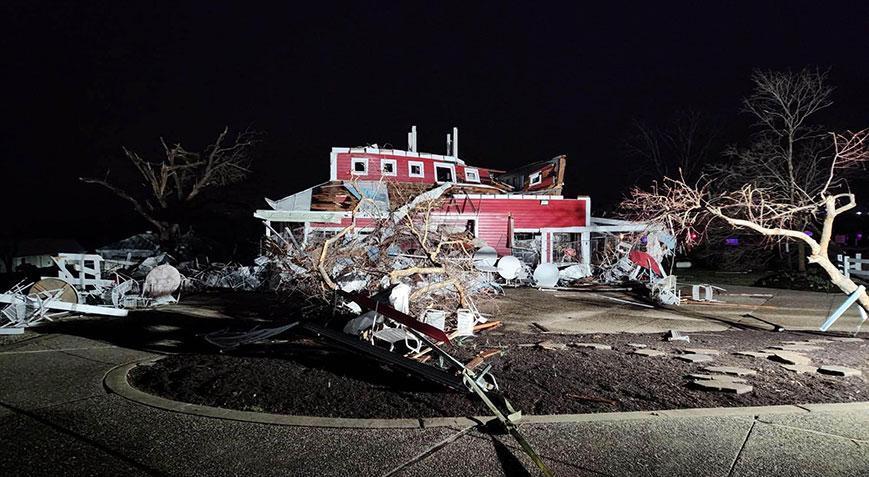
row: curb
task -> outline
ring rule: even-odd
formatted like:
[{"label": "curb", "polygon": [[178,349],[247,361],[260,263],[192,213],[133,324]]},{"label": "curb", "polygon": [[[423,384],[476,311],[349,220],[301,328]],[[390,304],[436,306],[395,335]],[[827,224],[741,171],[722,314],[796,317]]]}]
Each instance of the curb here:
[{"label": "curb", "polygon": [[[149,358],[119,365],[109,370],[104,377],[104,385],[109,391],[135,403],[172,412],[196,416],[274,425],[331,428],[364,429],[412,429],[442,427],[463,427],[476,426],[494,420],[494,416],[420,418],[409,419],[341,418],[290,415],[236,410],[179,402],[143,392],[132,387],[127,380],[128,372],[138,365],[158,361],[161,357]],[[698,408],[663,410],[576,414],[528,415],[522,417],[522,424],[543,424],[621,421],[697,417],[731,417],[779,414],[803,414],[813,412],[869,411],[869,401],[862,402],[738,407]]]}]

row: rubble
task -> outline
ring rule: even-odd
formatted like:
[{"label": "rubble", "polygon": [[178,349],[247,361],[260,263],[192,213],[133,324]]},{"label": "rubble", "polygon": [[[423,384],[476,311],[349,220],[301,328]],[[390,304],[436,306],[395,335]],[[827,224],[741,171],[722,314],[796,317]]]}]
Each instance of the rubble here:
[{"label": "rubble", "polygon": [[845,377],[852,376],[861,376],[863,372],[859,369],[851,368],[842,366],[828,365],[823,365],[818,368],[817,371],[819,373]]},{"label": "rubble", "polygon": [[758,373],[754,370],[746,368],[727,366],[712,366],[706,367],[703,369],[710,372],[732,375],[741,376],[754,375]]}]

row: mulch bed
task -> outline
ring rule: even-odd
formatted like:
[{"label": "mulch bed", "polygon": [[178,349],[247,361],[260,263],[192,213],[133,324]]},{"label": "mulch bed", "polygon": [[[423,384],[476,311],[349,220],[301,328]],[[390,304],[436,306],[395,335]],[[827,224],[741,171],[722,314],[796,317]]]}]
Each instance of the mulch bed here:
[{"label": "mulch bed", "polygon": [[[839,377],[816,374],[796,374],[767,359],[733,355],[734,351],[758,351],[785,341],[830,337],[808,333],[743,330],[712,333],[690,333],[691,343],[664,341],[660,335],[632,334],[566,336],[542,334],[499,335],[491,331],[450,350],[466,361],[480,350],[500,347],[504,354],[487,359],[502,389],[516,408],[530,414],[642,411],[682,408],[840,402],[869,400],[869,385],[864,377]],[[488,411],[474,396],[445,389],[351,353],[337,350],[301,336],[284,343],[251,346],[233,354],[193,354],[169,356],[148,367],[135,367],[129,380],[141,390],[179,401],[235,409],[315,416],[381,418],[489,415]],[[742,395],[702,391],[689,387],[688,373],[703,373],[704,366],[729,366],[756,369],[758,375],[746,377],[755,390]],[[858,343],[835,342],[822,344],[823,350],[803,353],[811,357],[815,365],[833,364],[869,370],[869,339]],[[722,353],[711,363],[688,363],[671,357],[648,357],[631,354],[629,343],[641,343],[676,355],[684,347],[717,349]],[[573,348],[546,350],[533,345],[545,339],[558,343],[591,342],[612,345],[614,350]]]}]

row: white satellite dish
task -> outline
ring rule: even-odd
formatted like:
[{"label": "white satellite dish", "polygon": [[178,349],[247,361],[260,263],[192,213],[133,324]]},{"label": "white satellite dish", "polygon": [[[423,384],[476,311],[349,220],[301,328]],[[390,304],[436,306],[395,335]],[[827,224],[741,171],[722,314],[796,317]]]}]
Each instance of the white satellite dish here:
[{"label": "white satellite dish", "polygon": [[473,259],[474,266],[479,269],[481,265],[485,268],[489,268],[494,267],[498,259],[497,251],[493,248],[485,245],[475,252]]},{"label": "white satellite dish", "polygon": [[501,277],[507,280],[513,279],[517,277],[522,268],[522,264],[519,259],[511,255],[502,257],[497,263],[498,272]]},{"label": "white satellite dish", "polygon": [[537,266],[534,272],[533,277],[537,286],[544,288],[552,288],[557,285],[559,278],[559,271],[556,265],[549,263],[544,263]]}]

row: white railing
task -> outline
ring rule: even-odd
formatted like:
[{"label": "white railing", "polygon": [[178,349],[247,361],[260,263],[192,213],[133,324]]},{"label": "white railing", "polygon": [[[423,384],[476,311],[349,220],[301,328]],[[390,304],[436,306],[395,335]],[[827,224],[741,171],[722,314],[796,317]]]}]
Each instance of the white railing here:
[{"label": "white railing", "polygon": [[845,276],[846,277],[850,278],[851,274],[862,277],[866,277],[869,276],[869,259],[862,259],[862,254],[858,253],[853,257],[846,255],[837,254],[837,260],[840,268]]}]

